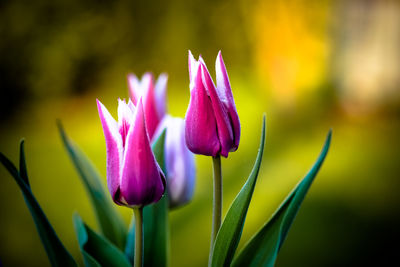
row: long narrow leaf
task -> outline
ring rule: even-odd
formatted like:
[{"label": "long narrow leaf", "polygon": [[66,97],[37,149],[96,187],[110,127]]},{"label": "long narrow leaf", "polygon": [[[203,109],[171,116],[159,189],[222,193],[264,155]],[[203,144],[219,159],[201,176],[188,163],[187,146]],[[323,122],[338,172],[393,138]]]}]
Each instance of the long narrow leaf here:
[{"label": "long narrow leaf", "polygon": [[287,235],[301,204],[320,168],[327,154],[331,140],[331,131],[329,131],[323,148],[317,160],[311,169],[284,201],[272,217],[261,229],[247,244],[234,261],[232,266],[274,266],[278,253]]},{"label": "long narrow leaf", "polygon": [[[153,266],[161,266],[159,267],[167,266],[169,261],[168,257],[169,253],[168,249],[169,239],[168,214],[168,198],[166,192],[163,197],[156,203],[151,205],[145,206],[143,211],[144,243],[144,266],[148,267]],[[166,131],[164,130],[153,144],[152,146],[153,152],[157,161],[165,174],[166,174],[165,168],[164,149]],[[134,242],[135,238],[134,223],[134,217],[132,220],[127,240],[125,251],[126,256],[132,261],[134,256]]]},{"label": "long narrow leaf", "polygon": [[93,206],[95,210],[96,217],[102,233],[106,237],[118,247],[122,250],[125,245],[125,241],[127,230],[122,218],[114,206],[109,195],[105,190],[100,177],[96,169],[87,157],[70,138],[69,139],[64,130],[60,121],[57,122],[62,141],[73,163],[74,164],[89,195]]},{"label": "long narrow leaf", "polygon": [[146,267],[154,266],[157,267],[168,266],[168,245],[169,239],[168,216],[168,200],[166,195],[164,195],[159,202],[148,206],[144,208],[143,214],[144,226],[144,262]]},{"label": "long narrow leaf", "polygon": [[258,154],[254,166],[250,175],[246,182],[236,197],[228,211],[215,240],[212,257],[211,266],[219,267],[220,266],[229,266],[239,243],[248,208],[250,203],[257,179],[262,159],[265,141],[265,114],[263,117],[261,139]]},{"label": "long narrow leaf", "polygon": [[19,160],[20,167],[19,171],[20,175],[20,177],[24,180],[28,187],[30,187],[28,176],[27,174],[26,163],[24,149],[24,142],[23,138],[20,142],[20,162]]},{"label": "long narrow leaf", "polygon": [[125,256],[119,249],[106,239],[95,232],[83,222],[81,218],[78,214],[74,214],[73,219],[78,240],[81,251],[83,255],[84,259],[85,266],[99,266],[124,267],[131,266],[128,260]]},{"label": "long narrow leaf", "polygon": [[23,147],[23,141],[21,141],[20,152],[21,150],[20,161],[25,169],[25,176],[26,180],[22,178],[14,164],[0,152],[0,161],[10,173],[18,185],[23,195],[34,221],[41,240],[45,249],[52,266],[77,266],[75,261],[66,249],[58,237],[33,194],[29,186],[27,178],[25,162],[24,158],[25,158]]}]

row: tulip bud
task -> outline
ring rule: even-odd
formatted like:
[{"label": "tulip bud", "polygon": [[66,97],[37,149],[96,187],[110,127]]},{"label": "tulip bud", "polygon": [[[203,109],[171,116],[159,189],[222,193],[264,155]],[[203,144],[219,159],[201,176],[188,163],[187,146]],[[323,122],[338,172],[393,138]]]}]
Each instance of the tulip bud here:
[{"label": "tulip bud", "polygon": [[193,153],[211,156],[221,155],[227,157],[229,152],[236,151],[238,147],[240,138],[240,124],[231,89],[226,69],[220,51],[217,57],[216,64],[216,69],[217,85],[216,87],[201,56],[197,62],[189,50],[189,67],[190,89],[191,96],[189,105],[185,119],[185,131],[187,146]]},{"label": "tulip bud", "polygon": [[162,122],[158,131],[159,133],[166,128],[166,134],[164,154],[166,166],[167,186],[170,207],[175,208],[183,205],[190,201],[194,192],[196,170],[195,169],[195,163],[194,154],[186,147],[184,120],[181,118],[177,118],[167,115]]},{"label": "tulip bud", "polygon": [[148,132],[151,141],[159,124],[162,120],[166,113],[166,87],[168,78],[166,74],[161,74],[158,79],[154,86],[154,76],[150,73],[145,73],[142,77],[141,81],[133,74],[128,74],[128,84],[131,101],[136,105],[138,99],[142,96],[143,100],[144,111]]},{"label": "tulip bud", "polygon": [[165,190],[165,177],[156,161],[151,148],[147,131],[142,101],[142,98],[138,98],[136,108],[130,100],[127,105],[124,100],[119,100],[118,111],[118,122],[116,122],[103,104],[97,99],[97,105],[99,114],[103,129],[106,142],[107,160],[107,182],[110,193],[115,203],[130,207],[140,207],[158,201],[162,196]]}]

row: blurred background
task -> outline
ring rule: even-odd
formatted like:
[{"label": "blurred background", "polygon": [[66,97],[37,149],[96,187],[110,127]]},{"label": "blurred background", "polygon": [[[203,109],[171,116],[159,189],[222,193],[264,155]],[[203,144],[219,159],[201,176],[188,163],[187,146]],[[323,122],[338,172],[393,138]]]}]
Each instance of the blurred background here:
[{"label": "blurred background", "polygon": [[[216,54],[221,50],[227,67],[242,127],[241,143],[238,150],[222,161],[224,177],[224,213],[240,189],[252,167],[258,147],[262,114],[267,113],[267,140],[262,169],[248,214],[240,247],[258,230],[312,165],[320,150],[329,128],[333,128],[333,139],[328,157],[303,204],[278,258],[277,266],[351,266],[375,264],[379,266],[399,264],[400,212],[399,150],[400,122],[400,1],[281,1],[244,0],[224,1],[126,1],[89,0],[29,1],[0,1],[0,151],[17,163],[19,139],[25,137],[28,169],[33,191],[61,239],[76,259],[82,262],[72,222],[72,213],[77,210],[91,227],[98,230],[90,203],[83,186],[62,145],[55,123],[56,119],[61,119],[67,132],[92,160],[105,179],[105,144],[95,102],[98,97],[116,117],[117,97],[128,98],[126,75],[131,71],[140,76],[147,71],[168,73],[168,110],[172,115],[184,117],[189,100],[187,56],[189,48],[195,56],[201,53],[213,74]],[[197,183],[193,202],[181,209],[171,212],[171,266],[206,266],[211,228],[211,200],[212,184],[211,159],[197,155]],[[16,184],[4,168],[0,166],[0,260],[4,266],[45,266],[49,264],[32,219]],[[131,215],[130,209],[119,208],[128,225]]]}]

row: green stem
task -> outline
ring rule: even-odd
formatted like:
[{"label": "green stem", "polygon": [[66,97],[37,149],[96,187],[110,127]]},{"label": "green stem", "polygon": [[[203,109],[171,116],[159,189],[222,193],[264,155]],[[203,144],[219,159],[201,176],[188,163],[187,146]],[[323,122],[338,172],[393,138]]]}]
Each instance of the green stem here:
[{"label": "green stem", "polygon": [[214,185],[213,190],[213,207],[212,228],[211,245],[210,249],[209,258],[209,263],[211,263],[211,260],[214,243],[218,232],[221,225],[222,209],[222,179],[221,162],[220,155],[216,155],[218,156],[213,157],[213,181]]},{"label": "green stem", "polygon": [[133,208],[135,221],[135,244],[134,263],[134,267],[142,267],[143,265],[143,207],[139,207],[141,208]]}]

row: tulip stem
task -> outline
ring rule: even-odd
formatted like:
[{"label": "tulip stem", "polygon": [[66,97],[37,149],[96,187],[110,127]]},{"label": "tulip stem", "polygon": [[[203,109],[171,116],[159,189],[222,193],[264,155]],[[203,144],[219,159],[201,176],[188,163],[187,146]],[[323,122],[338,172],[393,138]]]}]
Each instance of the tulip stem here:
[{"label": "tulip stem", "polygon": [[216,155],[218,156],[213,157],[213,183],[213,206],[212,229],[211,244],[209,258],[211,264],[211,259],[214,243],[218,232],[221,225],[222,209],[222,181],[221,160],[220,155]]},{"label": "tulip stem", "polygon": [[141,208],[133,208],[135,221],[135,242],[134,261],[134,267],[142,267],[143,265],[143,207],[139,207]]}]

